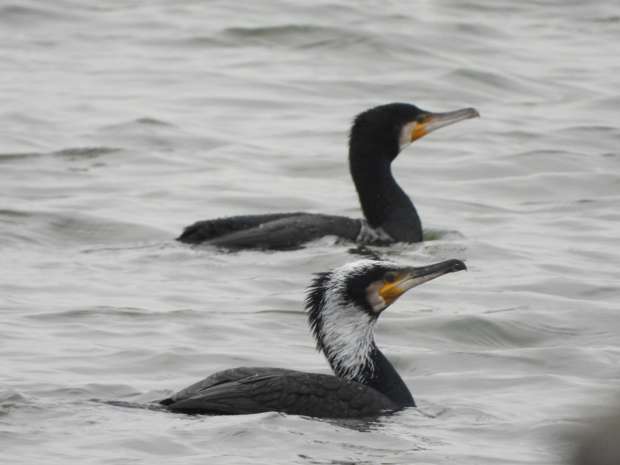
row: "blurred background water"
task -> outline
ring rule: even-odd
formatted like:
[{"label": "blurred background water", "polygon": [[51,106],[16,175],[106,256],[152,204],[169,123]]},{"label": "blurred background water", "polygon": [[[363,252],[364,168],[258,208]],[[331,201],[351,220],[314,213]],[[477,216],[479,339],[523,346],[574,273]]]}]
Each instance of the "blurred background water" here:
[{"label": "blurred background water", "polygon": [[[620,56],[620,6],[618,2],[452,0],[403,2],[269,1],[244,4],[220,1],[5,1],[0,2],[0,337],[0,445],[5,463],[90,464],[166,463],[193,464],[552,464],[565,462],[573,443],[566,434],[583,424],[582,417],[603,412],[618,392],[620,353],[620,211]],[[471,271],[442,278],[405,296],[382,317],[376,338],[410,387],[420,406],[369,424],[325,421],[277,414],[210,418],[114,407],[93,402],[93,398],[144,401],[159,398],[219,369],[243,365],[277,366],[327,372],[326,362],[314,350],[301,304],[310,275],[358,258],[328,237],[298,251],[278,253],[242,252],[230,254],[176,243],[173,238],[192,221],[225,215],[299,210],[361,216],[346,162],[348,128],[354,115],[368,107],[393,101],[412,102],[432,112],[475,106],[483,117],[440,131],[410,146],[393,165],[397,179],[417,204],[429,241],[379,250],[393,260],[415,264],[454,258],[465,259]]]}]

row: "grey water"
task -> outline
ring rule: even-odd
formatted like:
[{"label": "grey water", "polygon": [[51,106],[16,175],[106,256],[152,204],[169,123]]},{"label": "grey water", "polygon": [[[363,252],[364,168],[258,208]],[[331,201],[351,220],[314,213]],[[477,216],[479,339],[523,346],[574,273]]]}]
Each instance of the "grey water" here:
[{"label": "grey water", "polygon": [[[620,375],[620,2],[452,0],[399,2],[270,0],[265,2],[2,0],[0,7],[0,459],[7,464],[561,464],[569,460],[576,430],[617,400]],[[327,237],[295,252],[223,252],[174,242],[183,227],[197,220],[227,215],[300,210],[361,217],[346,161],[348,129],[354,115],[372,106],[393,101],[411,102],[434,112],[474,106],[483,116],[437,132],[407,147],[394,164],[394,174],[417,205],[428,241],[377,250],[394,261],[419,264],[453,258],[466,260],[470,272],[449,275],[410,292],[384,314],[377,328],[377,341],[407,382],[420,406],[370,422],[334,422],[272,413],[246,416],[200,417],[106,405],[92,399],[148,403],[220,369],[245,365],[275,366],[329,372],[308,333],[302,302],[311,274],[357,259],[350,245]]]}]

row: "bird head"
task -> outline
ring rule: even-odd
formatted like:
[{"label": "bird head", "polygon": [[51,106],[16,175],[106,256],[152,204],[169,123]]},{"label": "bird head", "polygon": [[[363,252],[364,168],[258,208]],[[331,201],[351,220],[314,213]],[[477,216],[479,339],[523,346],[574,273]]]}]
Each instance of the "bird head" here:
[{"label": "bird head", "polygon": [[383,156],[393,161],[400,152],[411,143],[440,128],[468,119],[481,116],[475,108],[466,108],[454,111],[441,113],[434,113],[423,110],[412,104],[400,103],[392,103],[372,108],[358,115],[353,122],[350,135],[350,154],[370,154],[375,157]]},{"label": "bird head", "polygon": [[308,289],[306,301],[309,323],[317,343],[317,348],[323,352],[337,375],[353,380],[360,380],[360,376],[372,369],[371,353],[374,348],[374,325],[379,315],[408,290],[445,274],[467,269],[461,260],[453,259],[431,265],[419,267],[404,266],[388,261],[362,260],[347,264],[330,272],[318,274]]}]

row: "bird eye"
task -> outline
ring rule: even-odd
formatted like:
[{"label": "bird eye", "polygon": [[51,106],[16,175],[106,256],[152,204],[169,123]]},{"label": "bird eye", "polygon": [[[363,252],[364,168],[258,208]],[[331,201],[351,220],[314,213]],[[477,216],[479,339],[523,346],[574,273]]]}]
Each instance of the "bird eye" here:
[{"label": "bird eye", "polygon": [[384,277],[384,281],[388,283],[392,283],[396,281],[397,277],[397,274],[394,272],[387,272]]}]

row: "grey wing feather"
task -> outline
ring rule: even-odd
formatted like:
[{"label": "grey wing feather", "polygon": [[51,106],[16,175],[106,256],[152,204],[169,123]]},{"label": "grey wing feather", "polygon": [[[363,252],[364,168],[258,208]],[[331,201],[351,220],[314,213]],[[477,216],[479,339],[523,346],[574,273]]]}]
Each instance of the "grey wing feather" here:
[{"label": "grey wing feather", "polygon": [[163,402],[172,411],[191,413],[230,414],[245,414],[272,411],[327,418],[346,418],[372,416],[397,409],[396,405],[381,393],[365,385],[344,380],[331,375],[314,374],[282,369],[263,369],[245,377],[237,377],[243,373],[236,368],[234,376],[227,375],[223,372],[213,375],[224,381],[214,384],[205,380],[182,391]]},{"label": "grey wing feather", "polygon": [[300,212],[290,212],[286,213],[255,215],[243,215],[230,217],[199,221],[185,228],[183,232],[177,239],[182,242],[197,244],[231,234],[236,232],[245,230],[260,226],[262,224],[284,218],[296,216],[304,214]]},{"label": "grey wing feather", "polygon": [[281,375],[287,373],[293,373],[296,371],[278,368],[259,367],[241,367],[225,370],[215,373],[202,380],[187,387],[166,399],[159,402],[164,405],[168,405],[197,396],[202,392],[212,389],[219,385],[227,384],[244,379],[258,376],[273,375]]},{"label": "grey wing feather", "polygon": [[[253,224],[247,228],[235,229],[225,234],[214,236],[199,242],[214,246],[233,249],[242,249],[247,248],[281,250],[291,249],[299,247],[304,243],[328,235],[332,235],[353,241],[357,238],[361,225],[360,221],[344,217],[313,214],[291,214],[257,224]],[[179,240],[190,242],[183,239],[184,234]]]},{"label": "grey wing feather", "polygon": [[304,243],[329,235],[335,236],[354,241],[359,233],[361,221],[344,217],[313,214],[302,214],[264,223],[257,227],[241,231],[209,241],[208,244],[218,246],[232,248],[256,248],[280,250],[292,249],[300,246]]}]

